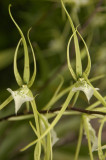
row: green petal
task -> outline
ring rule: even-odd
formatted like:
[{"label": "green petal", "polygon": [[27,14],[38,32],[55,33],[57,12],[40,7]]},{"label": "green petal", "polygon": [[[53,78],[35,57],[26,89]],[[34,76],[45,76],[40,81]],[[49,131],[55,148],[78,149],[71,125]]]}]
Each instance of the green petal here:
[{"label": "green petal", "polygon": [[76,31],[75,31],[70,38],[68,42],[67,49],[67,59],[68,67],[74,80],[77,81],[77,77],[76,76],[71,65],[70,60],[69,51],[70,43]]}]

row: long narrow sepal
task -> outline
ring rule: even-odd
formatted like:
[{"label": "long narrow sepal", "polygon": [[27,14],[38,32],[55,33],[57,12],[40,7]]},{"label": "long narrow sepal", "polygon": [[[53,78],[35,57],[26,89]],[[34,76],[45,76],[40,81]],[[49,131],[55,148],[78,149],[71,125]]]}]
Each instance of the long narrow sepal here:
[{"label": "long narrow sepal", "polygon": [[28,34],[27,35],[29,43],[33,57],[34,65],[34,69],[33,74],[30,81],[29,81],[28,85],[29,89],[33,84],[36,76],[36,61],[34,51],[30,40],[29,35],[31,28],[28,30]]},{"label": "long narrow sepal", "polygon": [[76,31],[75,29],[75,31],[71,36],[68,42],[67,49],[67,59],[68,67],[74,80],[77,81],[77,77],[72,67],[70,62],[69,49],[71,41]]},{"label": "long narrow sepal", "polygon": [[15,21],[11,13],[10,7],[11,9],[11,3],[9,6],[9,14],[13,22],[17,28],[22,38],[22,40],[24,48],[24,54],[25,58],[24,63],[24,75],[23,73],[24,82],[27,83],[29,82],[30,74],[29,61],[28,50],[26,41],[24,36],[20,28],[16,22]]},{"label": "long narrow sepal", "polygon": [[[74,38],[75,47],[76,57],[76,73],[78,77],[78,78],[82,76],[82,66],[80,52],[79,44],[76,32],[74,35]],[[71,18],[65,7],[64,2],[63,4],[63,0],[61,0],[61,3],[64,10],[69,20],[72,30],[73,34],[75,32],[75,28]]]},{"label": "long narrow sepal", "polygon": [[15,78],[19,86],[22,86],[23,82],[23,81],[19,73],[17,66],[17,55],[20,44],[22,40],[21,38],[20,41],[19,41],[15,51],[14,60],[14,72]]},{"label": "long narrow sepal", "polygon": [[87,45],[86,44],[83,38],[79,32],[77,31],[78,34],[83,42],[85,46],[86,51],[88,59],[88,63],[86,68],[84,72],[88,77],[91,69],[91,61],[90,56]]}]

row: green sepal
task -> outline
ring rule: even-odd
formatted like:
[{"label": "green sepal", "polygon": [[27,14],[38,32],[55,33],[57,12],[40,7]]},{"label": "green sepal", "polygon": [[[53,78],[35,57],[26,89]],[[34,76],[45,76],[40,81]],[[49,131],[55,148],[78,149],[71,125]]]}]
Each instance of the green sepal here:
[{"label": "green sepal", "polygon": [[88,77],[91,69],[91,61],[90,56],[87,45],[86,44],[83,38],[79,32],[78,33],[78,29],[77,32],[83,42],[85,46],[86,51],[88,59],[88,63],[86,68],[84,72]]},{"label": "green sepal", "polygon": [[75,29],[75,31],[71,36],[68,42],[67,49],[67,59],[68,67],[74,80],[77,81],[77,77],[71,65],[70,61],[69,50],[71,41],[76,31]]},{"label": "green sepal", "polygon": [[[76,54],[76,73],[78,78],[82,76],[82,66],[80,52],[79,44],[77,35],[75,32],[74,36],[75,52]],[[74,25],[70,16],[66,9],[64,4],[63,1],[64,0],[61,0],[61,3],[64,10],[65,11],[70,23],[72,30],[73,34],[75,31],[75,29]]]},{"label": "green sepal", "polygon": [[33,57],[34,63],[34,69],[33,74],[28,84],[29,89],[33,84],[36,76],[36,61],[34,51],[30,40],[29,35],[31,29],[31,27],[28,31],[27,35],[29,43]]},{"label": "green sepal", "polygon": [[20,28],[16,22],[15,21],[11,13],[10,7],[11,9],[11,3],[9,6],[9,14],[13,22],[17,28],[22,38],[22,40],[24,48],[24,54],[25,58],[24,63],[24,71],[23,78],[25,83],[27,84],[29,82],[30,74],[29,61],[28,50],[26,41],[24,36]]},{"label": "green sepal", "polygon": [[22,37],[19,41],[15,51],[14,60],[14,72],[15,78],[19,86],[22,86],[23,82],[23,81],[18,71],[17,64],[17,55],[20,44],[22,40]]}]

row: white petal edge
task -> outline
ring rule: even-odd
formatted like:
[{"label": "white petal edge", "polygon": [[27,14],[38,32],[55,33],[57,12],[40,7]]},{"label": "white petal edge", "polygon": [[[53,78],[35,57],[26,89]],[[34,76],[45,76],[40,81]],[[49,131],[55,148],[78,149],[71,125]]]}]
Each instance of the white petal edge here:
[{"label": "white petal edge", "polygon": [[17,114],[18,111],[23,103],[26,102],[33,100],[33,98],[26,95],[27,91],[25,94],[23,89],[19,90],[21,91],[12,91],[10,88],[6,89],[10,92],[14,100],[15,104],[15,113]]},{"label": "white petal edge", "polygon": [[[90,138],[92,145],[92,152],[96,151],[98,147],[98,138],[97,138],[95,130],[93,128],[90,123],[90,119],[88,118],[86,118],[86,119],[88,126]],[[85,134],[86,136],[86,131]]]},{"label": "white petal edge", "polygon": [[[87,98],[88,101],[88,103],[93,95],[94,91],[92,87],[87,84],[86,85],[86,86],[73,87],[72,90],[73,92],[82,91],[84,92]],[[99,88],[94,88],[97,90],[99,90]]]}]

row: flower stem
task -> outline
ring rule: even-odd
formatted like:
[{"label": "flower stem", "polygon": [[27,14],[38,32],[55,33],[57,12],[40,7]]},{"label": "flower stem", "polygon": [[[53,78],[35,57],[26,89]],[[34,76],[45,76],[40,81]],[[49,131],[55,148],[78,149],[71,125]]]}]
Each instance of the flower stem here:
[{"label": "flower stem", "polygon": [[82,119],[81,121],[80,128],[78,141],[77,146],[77,147],[74,160],[78,160],[79,153],[81,145],[82,138],[83,132],[83,128]]}]

